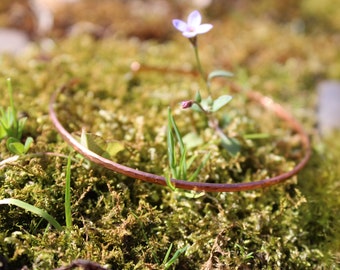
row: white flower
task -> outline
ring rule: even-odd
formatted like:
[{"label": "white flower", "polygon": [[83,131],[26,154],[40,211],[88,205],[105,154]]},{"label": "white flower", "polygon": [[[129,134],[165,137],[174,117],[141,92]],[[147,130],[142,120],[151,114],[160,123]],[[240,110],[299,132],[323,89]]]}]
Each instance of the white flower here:
[{"label": "white flower", "polygon": [[201,24],[201,22],[202,18],[200,12],[196,10],[192,12],[191,12],[188,17],[187,22],[178,19],[174,19],[172,22],[175,28],[181,32],[182,32],[183,36],[184,36],[188,38],[192,38],[199,34],[202,34],[207,32],[210,31],[213,26],[212,24]]}]

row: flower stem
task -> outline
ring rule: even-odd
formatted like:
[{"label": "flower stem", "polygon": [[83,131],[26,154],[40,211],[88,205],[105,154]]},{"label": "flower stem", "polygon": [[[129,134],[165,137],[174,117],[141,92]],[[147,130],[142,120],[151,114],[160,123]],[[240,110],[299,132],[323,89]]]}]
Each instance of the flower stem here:
[{"label": "flower stem", "polygon": [[197,66],[197,68],[202,78],[206,85],[207,90],[209,95],[211,95],[211,91],[208,82],[207,84],[207,79],[202,67],[199,56],[197,42],[197,38],[196,36],[194,37],[189,39],[193,46],[196,60]]}]

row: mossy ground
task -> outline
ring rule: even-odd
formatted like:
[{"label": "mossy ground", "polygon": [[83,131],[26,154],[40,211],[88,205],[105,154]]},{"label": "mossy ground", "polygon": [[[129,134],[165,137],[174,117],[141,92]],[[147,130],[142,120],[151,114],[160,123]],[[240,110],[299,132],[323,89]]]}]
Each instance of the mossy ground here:
[{"label": "mossy ground", "polygon": [[[215,30],[199,39],[203,62],[207,70],[218,68],[230,69],[236,74],[235,81],[273,97],[291,111],[304,125],[311,135],[313,146],[313,155],[306,168],[296,177],[283,184],[262,190],[232,193],[205,193],[199,194],[178,190],[174,192],[167,188],[141,182],[97,167],[85,168],[82,160],[72,163],[72,229],[58,232],[38,217],[13,206],[0,206],[0,251],[8,260],[12,270],[26,265],[33,269],[49,269],[68,264],[76,258],[88,259],[115,269],[159,269],[170,244],[174,244],[173,252],[189,244],[186,253],[180,256],[173,269],[337,269],[340,262],[340,212],[339,169],[340,145],[335,134],[321,140],[314,129],[316,93],[315,88],[319,80],[340,78],[339,36],[334,31],[339,24],[324,13],[315,21],[312,1],[303,1],[296,20],[284,16],[280,22],[271,12],[272,17],[246,16],[242,11],[215,21]],[[189,112],[181,112],[176,104],[183,99],[192,98],[196,90],[202,87],[197,78],[170,73],[145,72],[131,78],[130,65],[134,60],[158,67],[189,69],[194,65],[190,44],[178,34],[168,42],[142,41],[119,34],[100,40],[84,35],[58,41],[52,49],[45,51],[37,47],[18,57],[2,56],[0,66],[0,76],[3,80],[1,105],[5,107],[7,100],[5,79],[11,76],[15,92],[15,104],[20,112],[29,115],[25,135],[35,138],[30,153],[55,152],[76,157],[76,153],[60,138],[49,119],[48,104],[53,91],[75,77],[79,83],[59,98],[58,115],[65,126],[76,133],[84,126],[87,132],[96,133],[109,142],[116,140],[125,142],[125,151],[112,158],[130,166],[164,175],[166,163],[165,132],[167,107],[171,105],[183,133],[190,131]],[[236,96],[226,111],[236,119],[232,130],[240,133],[259,132],[270,133],[274,138],[247,143],[242,152],[243,156],[234,159],[219,154],[211,144],[207,146],[213,153],[212,158],[199,180],[204,181],[208,173],[214,181],[247,181],[250,173],[256,180],[292,167],[295,163],[283,151],[293,146],[292,136],[276,119],[244,101],[242,96]],[[0,184],[0,198],[16,198],[44,209],[64,225],[64,185],[67,159],[59,157],[37,157],[27,156],[15,163],[1,167]],[[201,135],[210,141],[214,136],[197,117],[197,125],[204,130]],[[1,161],[12,156],[1,141]],[[265,7],[261,5],[251,9],[255,14],[261,13]],[[224,93],[228,89],[221,89],[216,86],[215,93]]]}]

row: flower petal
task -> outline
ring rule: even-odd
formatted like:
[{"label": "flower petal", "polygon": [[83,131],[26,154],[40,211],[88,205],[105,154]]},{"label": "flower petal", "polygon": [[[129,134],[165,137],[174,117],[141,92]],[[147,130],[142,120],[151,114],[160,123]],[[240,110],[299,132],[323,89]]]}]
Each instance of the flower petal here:
[{"label": "flower petal", "polygon": [[182,32],[187,31],[188,26],[186,22],[183,21],[178,19],[174,19],[173,21],[172,19],[173,26],[178,30]]},{"label": "flower petal", "polygon": [[199,25],[196,29],[196,34],[201,34],[205,33],[209,31],[213,28],[213,25],[211,24],[201,24],[203,25]]},{"label": "flower petal", "polygon": [[198,34],[195,32],[186,31],[182,32],[182,35],[188,38],[191,38],[196,36]]},{"label": "flower petal", "polygon": [[200,12],[196,10],[192,12],[191,12],[188,17],[188,21],[187,22],[189,27],[194,27],[194,28],[199,26],[201,23],[202,18],[200,13],[198,13]]}]

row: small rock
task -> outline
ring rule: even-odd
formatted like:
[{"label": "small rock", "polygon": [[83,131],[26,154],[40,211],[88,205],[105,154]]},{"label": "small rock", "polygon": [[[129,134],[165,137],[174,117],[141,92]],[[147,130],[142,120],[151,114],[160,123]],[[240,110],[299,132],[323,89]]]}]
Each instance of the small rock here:
[{"label": "small rock", "polygon": [[8,53],[17,54],[23,51],[27,46],[30,42],[28,36],[25,32],[19,30],[7,28],[0,28],[0,53]]},{"label": "small rock", "polygon": [[318,114],[317,112],[318,129],[321,135],[326,135],[335,130],[338,129],[340,130],[340,81],[324,81],[319,84],[317,88],[318,90]]}]

